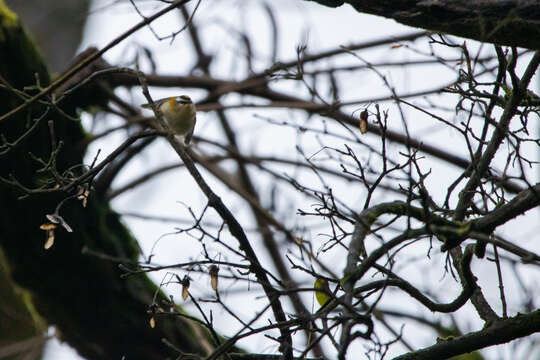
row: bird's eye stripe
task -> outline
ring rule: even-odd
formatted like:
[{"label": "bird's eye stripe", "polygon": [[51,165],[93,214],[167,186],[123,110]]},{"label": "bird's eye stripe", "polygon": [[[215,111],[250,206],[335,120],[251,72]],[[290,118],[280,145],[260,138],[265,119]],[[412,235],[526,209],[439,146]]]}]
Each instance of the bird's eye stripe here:
[{"label": "bird's eye stripe", "polygon": [[176,101],[182,104],[188,104],[192,103],[191,99],[187,96],[180,96],[176,98]]}]

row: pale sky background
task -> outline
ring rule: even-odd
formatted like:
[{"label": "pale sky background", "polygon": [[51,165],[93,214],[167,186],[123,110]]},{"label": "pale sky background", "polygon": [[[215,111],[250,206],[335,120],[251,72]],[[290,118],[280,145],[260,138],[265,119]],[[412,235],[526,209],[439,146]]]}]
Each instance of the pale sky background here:
[{"label": "pale sky background", "polygon": [[[275,12],[281,30],[278,57],[281,61],[295,59],[298,44],[306,44],[309,53],[377,38],[417,31],[385,19],[358,13],[348,6],[332,9],[311,2],[296,0],[275,0],[270,3]],[[221,58],[214,74],[224,73],[222,78],[241,78],[245,67],[234,56],[239,49],[236,35],[222,31],[222,24],[239,29],[250,29],[254,51],[262,59],[267,58],[270,25],[258,1],[203,1],[193,21],[205,27],[203,43],[207,52],[218,54]],[[180,202],[190,205],[196,213],[206,204],[205,198],[185,172],[178,170],[166,174],[115,199],[112,206],[121,213],[126,211],[174,217],[184,216],[188,213]],[[252,115],[272,116],[277,119],[302,116],[281,110],[254,109],[229,112],[237,130],[242,132],[240,147],[263,154],[284,155],[295,154],[294,146],[300,143],[308,153],[317,151],[320,146],[311,135],[298,140],[296,132],[267,124]],[[186,74],[193,64],[191,43],[185,33],[179,35],[172,44],[168,41],[158,42],[148,29],[143,29],[106,54],[104,59],[120,66],[125,59],[131,59],[136,47],[142,45],[149,47],[154,53],[160,74]],[[124,221],[139,241],[144,252],[148,255],[154,245],[154,261],[161,264],[176,263],[199,255],[201,246],[184,235],[165,236],[156,244],[156,240],[163,235],[174,232],[175,224],[143,221],[125,216]],[[100,48],[138,22],[140,18],[127,1],[94,0],[81,49],[94,45]],[[412,68],[408,71],[387,68],[382,71],[399,93],[432,88],[454,80],[455,74],[439,66]],[[466,157],[467,153],[460,137],[407,109],[410,129],[414,136]],[[159,141],[130,164],[115,181],[113,189],[126,183],[136,175],[164,164],[178,162],[177,156],[163,141]],[[452,299],[459,289],[448,276],[443,277],[444,258],[440,256],[421,269],[411,268],[411,276],[423,285],[438,286],[431,292],[443,299]],[[342,101],[361,99],[388,92],[377,77],[368,70],[344,75],[350,78],[343,82]],[[521,246],[539,251],[538,209],[517,220],[511,228],[505,228],[505,233],[531,241]],[[428,188],[439,202],[457,173],[455,167],[427,160],[424,169],[435,168],[427,182]],[[422,56],[405,47],[397,49],[382,47],[374,51],[359,53],[371,62],[404,60]],[[244,205],[203,171],[206,178],[247,229],[253,223]],[[224,295],[225,300],[247,318],[265,301],[253,301],[254,295]],[[218,139],[222,138],[212,114],[198,114],[197,132]],[[47,359],[77,359],[75,351],[53,339],[47,347]],[[432,334],[407,324],[403,334],[416,346],[425,346],[433,343]],[[176,11],[153,23],[153,28],[162,35],[166,35],[182,26]],[[90,147],[88,158],[92,159],[98,149],[102,150],[102,158],[117,146],[125,134],[117,133]],[[239,343],[249,350],[276,352],[276,346],[260,335]],[[227,335],[234,333],[230,319],[219,307],[213,307],[215,324],[218,331]],[[154,99],[188,92],[196,102],[205,94],[189,89],[151,89]],[[363,205],[364,193],[347,186],[336,186],[336,194],[351,194],[347,198],[353,208]],[[480,284],[490,282],[495,268],[484,261],[481,266],[473,261],[473,271],[480,277]],[[324,255],[327,262],[338,264],[334,271],[340,274],[345,264],[342,253]],[[117,93],[141,104],[145,100],[139,90],[127,91],[120,88]],[[201,277],[192,291],[197,294],[210,296],[206,277]],[[381,103],[381,107],[390,108],[393,128],[400,129],[401,123],[394,107],[389,103]],[[309,203],[300,197],[289,211],[293,219],[298,207],[309,208]],[[482,326],[476,316],[461,316],[473,330]],[[506,346],[490,348],[487,353],[494,355],[498,351],[507,358],[512,350]],[[306,93],[297,83],[283,83],[282,88]],[[359,63],[351,56],[341,56],[332,63]],[[149,1],[141,8],[148,16],[158,9]],[[525,281],[536,282],[537,272],[523,274]],[[255,61],[255,72],[268,68],[268,63]],[[165,290],[179,298],[179,286],[169,286]],[[434,97],[450,107],[455,105],[449,97]],[[413,44],[416,49],[429,50],[425,40]],[[301,181],[318,183],[310,174],[302,174]],[[166,273],[151,273],[151,277],[159,283]],[[396,347],[387,357],[404,352],[404,347]],[[489,301],[497,302],[498,292],[487,294]],[[254,241],[256,247],[265,262],[263,246]],[[459,316],[472,311],[468,305],[458,311]],[[359,342],[352,349],[363,352],[363,345]],[[306,304],[313,304],[312,296],[305,294]],[[379,144],[377,137],[368,135],[372,144]],[[309,234],[315,239],[322,230],[318,229]],[[91,123],[89,116],[85,115],[83,119],[86,126]],[[230,95],[225,101],[233,102],[237,99]],[[261,178],[260,189],[268,185]],[[391,146],[392,152],[403,148]],[[363,106],[350,107],[351,112]],[[512,288],[511,280],[504,285]],[[310,286],[308,278],[300,276]],[[373,202],[388,200],[381,197]],[[509,303],[511,315],[515,311]],[[474,42],[467,41],[475,49]],[[291,169],[282,168],[292,174]],[[194,310],[187,304],[187,310]]]}]

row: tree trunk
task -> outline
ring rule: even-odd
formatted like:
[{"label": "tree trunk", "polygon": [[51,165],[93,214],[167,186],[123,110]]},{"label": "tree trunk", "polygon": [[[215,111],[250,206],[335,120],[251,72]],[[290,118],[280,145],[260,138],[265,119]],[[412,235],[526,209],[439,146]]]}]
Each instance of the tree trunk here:
[{"label": "tree trunk", "polygon": [[[71,233],[59,228],[55,230],[55,244],[48,250],[44,249],[45,233],[39,226],[48,221],[44,215],[54,213],[56,206],[69,195],[56,193],[32,195],[20,200],[22,186],[36,188],[54,179],[49,171],[37,172],[42,166],[35,158],[48,162],[55,144],[59,150],[55,165],[59,174],[79,171],[85,149],[80,145],[85,135],[80,123],[67,118],[55,109],[51,109],[35,128],[30,136],[26,136],[17,146],[9,148],[7,153],[0,156],[0,205],[2,209],[0,219],[0,243],[15,282],[29,291],[36,309],[50,325],[55,325],[65,340],[87,359],[162,359],[174,353],[162,341],[163,337],[184,352],[205,354],[209,347],[202,329],[180,317],[156,317],[155,329],[150,327],[148,310],[157,288],[144,274],[121,280],[117,262],[81,253],[85,247],[112,257],[125,259],[125,263],[136,262],[139,255],[135,240],[106,201],[91,196],[85,208],[75,199],[69,200],[61,207],[60,214],[73,229]],[[0,0],[0,86],[0,114],[4,114],[21,104],[21,100],[9,87],[20,90],[27,86],[36,85],[36,77],[41,87],[48,86],[50,78],[45,65],[17,18]],[[38,102],[0,122],[0,132],[10,143],[20,137],[46,110],[45,105]],[[65,113],[74,114],[76,108],[61,108]],[[156,299],[158,306],[165,297],[160,292]],[[5,184],[14,181],[19,185],[9,186]],[[2,138],[0,146],[5,145]]]}]

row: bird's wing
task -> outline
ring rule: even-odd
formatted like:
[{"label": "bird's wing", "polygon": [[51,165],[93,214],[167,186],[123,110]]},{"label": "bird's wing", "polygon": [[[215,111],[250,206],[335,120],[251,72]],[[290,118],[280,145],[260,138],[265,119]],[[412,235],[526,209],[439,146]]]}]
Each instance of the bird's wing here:
[{"label": "bird's wing", "polygon": [[[167,98],[157,99],[153,101],[156,106],[159,107],[162,102],[168,100],[169,98],[168,96]],[[140,105],[142,108],[151,109],[152,107],[150,103],[145,103]]]}]

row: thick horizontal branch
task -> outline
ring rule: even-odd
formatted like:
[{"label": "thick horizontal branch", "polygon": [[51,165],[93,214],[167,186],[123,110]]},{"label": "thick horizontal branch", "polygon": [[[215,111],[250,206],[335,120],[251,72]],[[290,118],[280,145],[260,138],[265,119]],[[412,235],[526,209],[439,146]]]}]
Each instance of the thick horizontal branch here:
[{"label": "thick horizontal branch", "polygon": [[487,215],[474,221],[473,228],[485,232],[490,232],[497,227],[535,207],[540,205],[540,183],[539,183],[529,189],[523,191],[518,194],[510,201],[496,209]]},{"label": "thick horizontal branch", "polygon": [[449,0],[444,1],[432,0],[399,0],[391,1],[369,0],[314,0],[321,4],[334,7],[347,3],[352,6],[359,12],[380,16],[391,19],[403,24],[438,32],[442,32],[463,37],[496,44],[534,49],[540,49],[540,5],[537,1],[529,0],[487,0],[483,1]]},{"label": "thick horizontal branch", "polygon": [[516,339],[522,338],[540,331],[540,309],[527,314],[520,314],[512,318],[502,320],[498,320],[486,328],[479,331],[467,334],[459,337],[442,340],[436,344],[426,348],[396,357],[394,360],[422,360],[445,359],[462,354],[464,354],[491,346],[506,343]]}]

